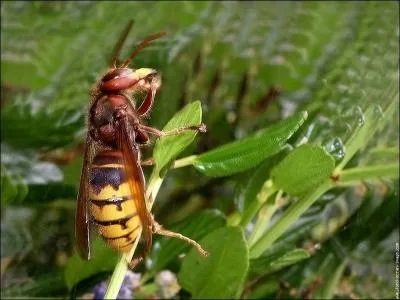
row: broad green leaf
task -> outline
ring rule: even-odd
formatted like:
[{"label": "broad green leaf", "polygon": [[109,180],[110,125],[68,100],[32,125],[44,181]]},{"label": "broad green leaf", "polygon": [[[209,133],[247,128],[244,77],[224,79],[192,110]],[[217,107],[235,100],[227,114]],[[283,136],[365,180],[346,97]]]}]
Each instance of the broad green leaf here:
[{"label": "broad green leaf", "polygon": [[191,293],[193,299],[219,299],[223,298],[227,299],[238,298],[243,284],[246,277],[249,264],[248,257],[248,249],[242,229],[237,227],[225,227],[212,232],[199,242],[209,253],[208,257],[201,257],[194,249],[185,257],[178,278],[179,282],[183,288]]},{"label": "broad green leaf", "polygon": [[313,189],[327,179],[328,179],[335,167],[333,157],[327,153],[324,149],[319,146],[307,144],[299,146],[286,156],[271,172],[271,177],[275,185],[279,188],[292,195],[300,195]]},{"label": "broad green leaf", "polygon": [[287,141],[300,127],[307,118],[307,112],[300,112],[268,128],[262,130],[250,137],[224,145],[215,149],[200,155],[194,159],[194,166],[203,173],[209,176],[227,176],[247,170],[256,166],[267,158],[279,152],[285,145]]},{"label": "broad green leaf", "polygon": [[[162,137],[157,140],[154,150],[153,155],[156,163],[156,167],[159,172],[182,152],[188,145],[192,143],[197,133],[196,131],[190,131],[178,135]],[[173,118],[167,123],[163,129],[163,131],[167,131],[175,129],[194,125],[198,125],[201,123],[202,115],[201,105],[200,101],[194,101],[183,108],[182,110],[175,114]]]},{"label": "broad green leaf", "polygon": [[[208,210],[196,215],[188,218],[172,226],[169,226],[168,229],[182,234],[194,240],[198,241],[209,233],[225,225],[226,221],[225,218],[221,212],[217,210]],[[160,241],[158,246],[153,248],[152,270],[159,271],[166,267],[167,265],[181,253],[187,251],[191,246],[181,240],[172,238],[162,238]]]},{"label": "broad green leaf", "polygon": [[66,265],[64,276],[68,287],[70,289],[76,284],[80,281],[93,275],[97,273],[108,271],[112,271],[115,266],[117,262],[117,252],[107,246],[103,240],[98,238],[93,241],[92,245],[93,257],[89,261],[85,261],[81,259],[79,255],[75,252],[73,256],[69,259]]},{"label": "broad green leaf", "polygon": [[259,276],[268,274],[282,269],[288,266],[295,264],[300,261],[306,259],[310,257],[310,253],[303,249],[293,249],[289,251],[280,251],[276,253],[269,255],[250,260],[250,272]]}]

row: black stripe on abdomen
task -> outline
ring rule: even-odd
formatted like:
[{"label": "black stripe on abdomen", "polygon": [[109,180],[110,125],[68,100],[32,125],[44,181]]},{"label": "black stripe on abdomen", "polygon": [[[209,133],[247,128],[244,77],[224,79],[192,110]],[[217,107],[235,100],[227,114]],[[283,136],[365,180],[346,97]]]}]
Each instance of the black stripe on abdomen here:
[{"label": "black stripe on abdomen", "polygon": [[117,206],[117,210],[120,211],[122,211],[122,203],[128,200],[132,199],[132,197],[130,196],[123,196],[121,197],[116,197],[104,200],[98,200],[90,199],[90,202],[100,208],[102,208],[107,205],[113,205]]},{"label": "black stripe on abdomen", "polygon": [[122,238],[126,238],[127,241],[130,241],[131,240],[130,235],[136,231],[136,230],[140,228],[140,226],[135,227],[132,231],[131,231],[126,234],[120,236],[114,237],[109,237],[102,235],[101,235],[104,239],[111,240],[116,240]]},{"label": "black stripe on abdomen", "polygon": [[98,224],[99,225],[107,226],[114,225],[121,225],[123,230],[127,228],[127,225],[126,225],[128,221],[137,215],[137,213],[133,213],[124,218],[113,220],[106,221],[102,221],[94,219],[94,222]]}]

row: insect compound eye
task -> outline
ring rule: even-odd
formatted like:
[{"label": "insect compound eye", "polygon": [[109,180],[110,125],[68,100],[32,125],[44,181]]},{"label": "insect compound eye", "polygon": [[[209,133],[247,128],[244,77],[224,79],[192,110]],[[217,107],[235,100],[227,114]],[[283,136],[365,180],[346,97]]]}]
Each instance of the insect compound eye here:
[{"label": "insect compound eye", "polygon": [[130,88],[138,82],[140,78],[138,76],[132,69],[126,68],[122,68],[120,69],[116,69],[107,73],[101,80],[100,89],[104,91],[118,91]]}]

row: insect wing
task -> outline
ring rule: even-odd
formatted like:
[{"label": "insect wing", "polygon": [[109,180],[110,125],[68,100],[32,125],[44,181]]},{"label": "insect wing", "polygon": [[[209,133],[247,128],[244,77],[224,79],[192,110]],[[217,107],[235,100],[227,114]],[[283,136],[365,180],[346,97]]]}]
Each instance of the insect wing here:
[{"label": "insect wing", "polygon": [[94,151],[95,151],[93,143],[88,132],[86,139],[84,154],[83,163],[81,171],[81,177],[79,191],[77,199],[77,203],[75,219],[75,237],[77,249],[79,254],[82,258],[87,260],[90,259],[91,254],[90,251],[90,218],[88,212],[89,186],[88,173],[90,164],[94,155]]},{"label": "insect wing", "polygon": [[131,126],[126,119],[122,119],[118,127],[117,133],[118,145],[123,154],[124,167],[128,179],[130,190],[135,199],[135,203],[138,215],[142,224],[143,235],[145,242],[145,256],[151,248],[152,240],[152,217],[146,206],[145,193],[144,189],[145,185],[145,181],[139,158],[140,152],[137,144],[131,139],[129,134],[135,132],[131,130]]}]

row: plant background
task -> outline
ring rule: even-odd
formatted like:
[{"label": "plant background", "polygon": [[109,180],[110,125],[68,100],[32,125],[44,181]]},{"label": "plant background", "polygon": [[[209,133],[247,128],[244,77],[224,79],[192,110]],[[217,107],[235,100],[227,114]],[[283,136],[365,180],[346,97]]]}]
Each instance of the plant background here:
[{"label": "plant background", "polygon": [[[8,1],[1,4],[1,263],[2,297],[21,296],[56,296],[79,295],[90,292],[93,285],[108,277],[115,266],[115,253],[105,251],[103,263],[92,263],[92,270],[73,281],[67,273],[89,268],[73,256],[74,209],[82,159],[83,138],[85,133],[84,119],[89,101],[89,90],[107,68],[114,44],[129,18],[136,22],[122,52],[124,58],[142,37],[160,31],[167,31],[169,35],[143,51],[134,61],[134,67],[153,67],[162,73],[163,83],[148,123],[161,129],[177,111],[194,100],[202,101],[203,119],[209,129],[207,135],[197,135],[195,142],[179,156],[202,153],[232,141],[244,138],[300,111],[308,111],[308,119],[288,142],[294,147],[303,141],[321,146],[332,155],[337,166],[346,154],[346,142],[354,131],[364,123],[366,109],[374,104],[378,125],[380,111],[388,107],[393,96],[398,97],[399,23],[398,3],[394,2],[245,2],[44,2]],[[393,298],[394,288],[394,246],[398,238],[398,179],[376,178],[360,184],[333,189],[318,199],[278,242],[279,252],[266,253],[264,261],[253,261],[245,271],[246,282],[241,291],[243,297],[316,297],[328,288],[330,297]],[[153,210],[159,222],[169,227],[178,222],[210,213],[214,221],[242,210],[248,198],[255,198],[267,176],[270,159],[258,166],[232,176],[216,177],[205,176],[190,166],[168,172]],[[386,163],[398,166],[398,101],[395,115],[384,119],[386,124],[350,162],[351,166]],[[160,269],[143,266],[135,272],[151,274],[142,292],[144,297],[161,293],[152,278],[162,269],[170,269],[177,275],[181,270],[182,257],[172,257]],[[274,257],[301,247],[309,250],[310,257],[273,267]],[[186,297],[190,291],[189,284],[176,297]],[[341,270],[336,267],[345,257],[348,263]],[[337,273],[337,280],[328,286],[327,279]],[[246,236],[253,230],[251,223],[244,228]],[[151,149],[144,149],[144,157],[151,157]],[[230,261],[233,276],[237,262]],[[155,250],[150,258],[159,261]],[[284,207],[277,210],[277,217],[284,212]]]}]

